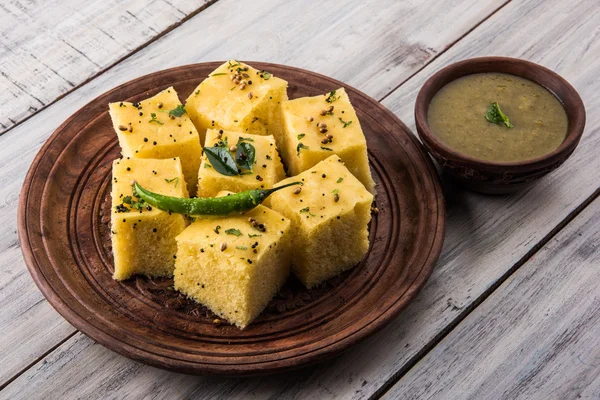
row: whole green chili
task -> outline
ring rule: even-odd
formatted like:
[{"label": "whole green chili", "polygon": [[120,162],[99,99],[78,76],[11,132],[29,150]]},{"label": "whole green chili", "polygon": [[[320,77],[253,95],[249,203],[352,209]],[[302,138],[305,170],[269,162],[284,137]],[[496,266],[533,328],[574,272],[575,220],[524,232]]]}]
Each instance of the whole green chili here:
[{"label": "whole green chili", "polygon": [[254,189],[226,196],[214,198],[182,198],[163,195],[149,191],[141,186],[136,182],[134,182],[134,195],[152,206],[164,211],[193,216],[207,215],[220,216],[224,216],[236,212],[243,212],[251,210],[263,202],[270,194],[281,189],[294,185],[303,184],[300,182],[295,182],[271,189]]}]

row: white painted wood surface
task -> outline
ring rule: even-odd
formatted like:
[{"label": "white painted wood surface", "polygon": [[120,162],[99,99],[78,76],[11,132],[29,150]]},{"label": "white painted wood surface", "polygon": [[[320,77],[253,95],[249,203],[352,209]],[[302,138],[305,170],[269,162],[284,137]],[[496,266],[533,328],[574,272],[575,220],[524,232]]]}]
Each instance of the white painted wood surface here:
[{"label": "white painted wood surface", "polygon": [[[424,291],[390,326],[332,362],[288,375],[244,380],[188,377],[144,366],[115,355],[78,333],[9,385],[3,393],[22,393],[73,394],[91,398],[144,397],[169,398],[174,396],[201,398],[219,397],[250,398],[280,397],[291,398],[363,398],[376,395],[399,375],[403,374],[437,337],[453,327],[454,321],[468,313],[475,299],[484,294],[549,233],[600,186],[598,151],[600,147],[599,102],[596,73],[599,69],[598,25],[594,18],[597,7],[594,1],[565,2],[564,1],[512,1],[383,101],[411,126],[412,109],[418,88],[427,77],[449,62],[478,55],[496,54],[527,58],[555,69],[573,83],[580,92],[588,108],[588,126],[582,144],[564,166],[527,192],[507,197],[487,197],[450,189],[447,193],[449,215],[447,240],[439,265]],[[82,104],[108,88],[153,69],[160,69],[157,59],[165,59],[168,66],[186,63],[189,56],[168,51],[169,41],[197,44],[200,40],[190,24],[220,16],[219,2],[168,35],[7,134],[8,140],[0,139],[0,158],[15,162],[16,166],[0,169],[0,198],[15,196],[25,171],[34,153],[53,128]],[[386,47],[374,37],[364,52],[353,51],[347,59],[352,40],[339,55],[330,31],[317,29],[312,48],[324,48],[317,54],[303,52],[302,42],[298,54],[287,54],[284,49],[296,45],[295,36],[320,16],[310,15],[283,35],[290,40],[268,48],[256,46],[254,57],[247,57],[247,50],[231,43],[207,51],[206,59],[223,59],[232,54],[224,51],[239,51],[243,55],[234,57],[281,62],[312,69],[341,79],[379,98],[414,73],[422,64],[384,67],[390,58],[368,50]],[[390,2],[387,12],[377,17],[398,26],[398,19]],[[14,283],[0,279],[0,299],[4,289],[9,303]],[[14,139],[14,132],[26,134],[37,142],[34,146]],[[20,259],[13,264],[21,282],[28,279]],[[0,246],[10,242],[10,233],[0,232]],[[349,21],[362,22],[359,12],[350,11]],[[418,27],[419,33],[398,32],[409,37],[428,36]],[[0,317],[5,314],[4,307],[19,308],[14,304],[0,303]],[[442,24],[436,26],[437,40],[445,35]],[[28,314],[24,306],[15,315],[24,319]],[[30,300],[36,290],[23,284]],[[0,223],[15,225],[0,212]],[[27,330],[22,335],[42,340],[35,333]],[[14,212],[15,198],[3,207]],[[49,126],[42,128],[32,123],[44,120]],[[439,14],[448,15],[447,7],[439,6]],[[4,250],[1,246],[0,262],[5,265]],[[48,350],[58,342],[45,341]],[[271,26],[264,17],[261,26]],[[75,392],[64,391],[69,387],[77,388]],[[325,15],[333,15],[325,5]],[[454,33],[468,30],[463,26]]]},{"label": "white painted wood surface", "polygon": [[597,199],[504,283],[463,321],[437,346],[399,381],[386,395],[384,399],[534,399],[559,400],[583,398],[600,399],[600,386],[597,381],[600,374],[600,251],[600,199]]},{"label": "white painted wood surface", "polygon": [[175,26],[188,16],[200,10],[210,0],[179,0],[172,2],[168,0],[136,0],[132,1],[114,0],[91,1],[71,0],[28,1],[18,0],[0,1],[0,134],[12,126],[76,87],[99,72],[105,69],[163,32]]},{"label": "white painted wood surface", "polygon": [[[30,319],[30,308],[41,300],[41,296],[27,273],[18,248],[16,236],[16,212],[19,190],[26,171],[39,148],[56,127],[83,105],[102,93],[124,82],[150,72],[178,65],[232,57],[277,62],[307,68],[345,81],[379,97],[388,93],[391,88],[421,68],[434,54],[450,44],[502,4],[496,0],[445,0],[442,20],[446,25],[443,41],[438,20],[432,16],[427,5],[416,2],[398,2],[390,0],[373,0],[367,3],[359,0],[347,1],[343,7],[333,2],[323,3],[319,0],[290,2],[260,1],[262,6],[245,13],[239,13],[239,1],[221,0],[171,32],[103,74],[0,137],[0,158],[6,163],[0,170],[0,199],[7,199],[0,203],[0,223],[7,229],[0,231],[0,265],[8,265],[9,273],[0,277],[0,324],[5,331],[0,337],[0,347],[11,350],[0,356],[0,386],[28,365],[64,339],[64,335],[48,336],[22,322]],[[48,330],[74,333],[73,329],[43,301],[39,304]],[[410,16],[411,23],[397,24],[399,16]],[[355,45],[370,49],[377,48],[386,50],[357,52]],[[413,55],[415,48],[424,49],[418,58]],[[389,46],[393,37],[398,37],[396,46]],[[20,289],[18,297],[13,293]]]}]

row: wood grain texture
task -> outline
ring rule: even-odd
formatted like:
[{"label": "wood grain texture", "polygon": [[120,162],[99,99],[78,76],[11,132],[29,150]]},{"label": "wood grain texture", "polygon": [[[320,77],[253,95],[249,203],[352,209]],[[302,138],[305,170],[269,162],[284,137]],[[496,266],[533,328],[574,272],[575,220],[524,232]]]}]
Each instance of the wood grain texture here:
[{"label": "wood grain texture", "polygon": [[[496,1],[445,1],[439,4],[445,27],[438,23],[440,17],[431,14],[429,5],[419,2],[373,1],[369,2],[353,1],[340,8],[332,2],[271,2],[269,6],[254,8],[246,13],[237,12],[238,2],[221,0],[167,35],[7,133],[0,137],[0,155],[5,163],[0,171],[0,222],[5,229],[0,230],[0,264],[10,266],[14,280],[2,274],[1,297],[7,300],[0,304],[0,322],[8,321],[8,314],[12,316],[14,326],[25,326],[24,330],[12,333],[10,337],[28,339],[8,347],[0,335],[0,348],[10,348],[8,359],[18,364],[5,367],[4,371],[16,371],[30,363],[61,341],[63,337],[48,337],[16,320],[30,318],[27,309],[40,300],[40,294],[26,272],[22,259],[6,250],[18,243],[16,233],[16,201],[27,169],[42,144],[65,119],[95,97],[121,83],[147,73],[171,66],[219,58],[235,57],[276,61],[296,66],[302,66],[347,81],[373,96],[383,96],[391,88],[430,61],[433,54],[442,50],[504,3]],[[40,352],[28,354],[22,346],[31,341],[38,344]],[[70,327],[63,319],[52,314],[55,318],[46,323]],[[414,51],[429,42],[434,53]],[[14,293],[19,287],[22,291],[18,303]],[[287,19],[285,30],[281,28],[280,19]],[[406,21],[398,25],[399,17]],[[181,51],[188,48],[194,51]]]},{"label": "wood grain texture", "polygon": [[462,322],[437,346],[399,381],[386,395],[385,399],[534,399],[561,400],[582,398],[595,399],[600,398],[600,382],[596,380],[600,373],[600,285],[600,199],[597,199],[504,283]]},{"label": "wood grain texture", "polygon": [[19,236],[27,266],[34,280],[49,302],[70,322],[87,335],[120,354],[156,366],[185,373],[226,376],[263,374],[288,370],[330,358],[380,329],[413,299],[430,275],[441,250],[445,225],[445,213],[441,190],[435,168],[416,139],[395,116],[374,100],[341,82],[293,67],[251,62],[257,70],[266,70],[288,82],[288,96],[292,98],[316,96],[343,86],[352,102],[368,144],[371,170],[376,184],[378,214],[370,221],[370,247],[360,263],[346,274],[326,282],[327,291],[318,287],[305,292],[310,301],[302,307],[275,314],[264,312],[243,330],[228,324],[217,326],[211,317],[182,312],[167,303],[170,298],[149,296],[141,278],[118,282],[113,279],[114,268],[110,248],[111,238],[104,216],[113,212],[108,202],[113,161],[120,157],[120,149],[106,104],[122,101],[138,102],[172,86],[182,98],[187,98],[207,76],[223,62],[213,62],[174,68],[144,76],[114,89],[91,102],[68,119],[48,140],[36,157],[25,180],[19,204]]},{"label": "wood grain texture", "polygon": [[142,0],[128,1],[116,0],[89,2],[74,0],[28,1],[11,0],[0,3],[0,134],[18,122],[31,115],[130,53],[142,45],[175,25],[210,2],[209,0],[180,0],[173,2],[166,0],[154,0],[150,2]]},{"label": "wood grain texture", "polygon": [[[598,89],[594,85],[596,78],[598,46],[595,36],[597,29],[592,17],[594,4],[587,2],[577,4],[577,13],[567,13],[562,2],[511,3],[460,42],[431,67],[417,75],[415,85],[410,81],[384,103],[394,108],[401,117],[410,121],[414,99],[422,82],[432,73],[444,65],[458,59],[487,54],[491,47],[499,54],[527,58],[556,70],[578,88],[590,113],[589,123],[580,146],[563,167],[551,174],[527,192],[504,197],[488,197],[447,188],[449,212],[448,235],[445,250],[432,278],[421,294],[389,327],[330,363],[289,375],[247,380],[220,380],[188,378],[150,368],[135,369],[136,373],[114,386],[108,385],[115,372],[98,365],[94,373],[103,377],[106,383],[96,388],[98,392],[108,395],[133,388],[136,396],[152,395],[148,388],[136,386],[136,382],[164,382],[158,391],[167,394],[165,386],[171,379],[177,380],[181,395],[202,398],[225,396],[236,398],[365,398],[377,393],[395,374],[402,374],[413,359],[417,357],[460,316],[467,313],[475,298],[486,292],[564,218],[598,188],[597,172],[600,165],[596,156],[600,143],[600,127],[593,110],[599,109]],[[22,382],[40,386],[55,378],[57,390],[87,364],[85,360],[103,356],[103,350],[89,349],[67,369],[46,365],[54,372]],[[502,32],[514,32],[523,28],[521,41],[505,41]],[[567,15],[567,19],[555,19],[555,12]],[[550,39],[557,47],[547,47]],[[571,58],[565,58],[563,54],[572,54]]]}]

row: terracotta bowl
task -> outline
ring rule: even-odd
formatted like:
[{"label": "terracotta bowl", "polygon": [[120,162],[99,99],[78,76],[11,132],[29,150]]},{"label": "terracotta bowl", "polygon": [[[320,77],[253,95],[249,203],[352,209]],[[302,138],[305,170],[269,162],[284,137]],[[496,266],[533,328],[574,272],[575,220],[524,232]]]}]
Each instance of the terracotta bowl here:
[{"label": "terracotta bowl", "polygon": [[[482,57],[457,62],[442,69],[429,78],[422,87],[417,97],[415,108],[415,116],[417,131],[425,147],[441,166],[445,172],[466,188],[474,191],[491,194],[510,193],[523,188],[557,168],[569,157],[578,144],[583,133],[586,117],[584,104],[577,92],[567,81],[549,69],[524,60],[502,57]],[[541,157],[521,162],[493,162],[481,160],[459,153],[443,144],[432,132],[427,119],[429,104],[436,93],[449,82],[466,75],[486,72],[493,72],[510,74],[522,77],[537,83],[550,91],[560,100],[566,111],[568,118],[568,131],[565,140],[556,150]]]}]

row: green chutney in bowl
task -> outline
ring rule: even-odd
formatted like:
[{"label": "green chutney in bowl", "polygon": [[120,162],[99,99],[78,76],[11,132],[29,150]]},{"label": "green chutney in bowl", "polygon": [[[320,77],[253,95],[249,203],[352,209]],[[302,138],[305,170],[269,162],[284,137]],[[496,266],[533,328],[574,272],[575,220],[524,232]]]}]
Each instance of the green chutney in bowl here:
[{"label": "green chutney in bowl", "polygon": [[467,59],[451,64],[434,73],[422,86],[415,103],[415,121],[418,134],[425,148],[440,166],[446,176],[463,187],[478,192],[493,194],[511,193],[524,188],[561,166],[576,148],[583,134],[586,118],[585,107],[576,90],[562,77],[545,67],[525,60],[496,56]]},{"label": "green chutney in bowl", "polygon": [[482,160],[500,162],[510,162],[531,160],[552,152],[558,148],[566,138],[568,127],[568,117],[563,105],[550,91],[538,84],[522,77],[503,73],[489,72],[463,76],[448,83],[437,92],[430,102],[427,118],[432,132],[448,147],[460,153]]}]

